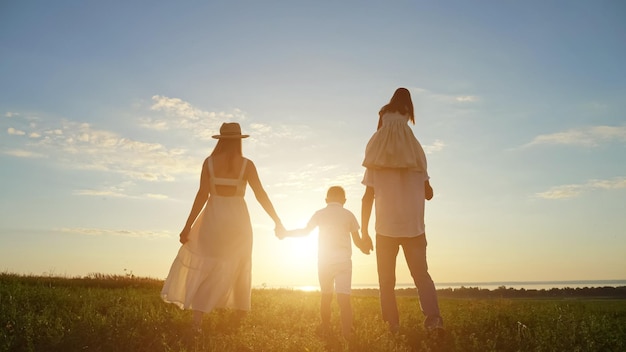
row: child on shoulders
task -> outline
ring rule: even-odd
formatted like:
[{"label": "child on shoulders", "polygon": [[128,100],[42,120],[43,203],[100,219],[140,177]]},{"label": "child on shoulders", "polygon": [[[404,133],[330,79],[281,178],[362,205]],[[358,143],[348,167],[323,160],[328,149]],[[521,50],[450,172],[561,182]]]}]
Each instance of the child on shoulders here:
[{"label": "child on shoulders", "polygon": [[409,91],[405,88],[398,88],[388,105],[383,106],[379,112],[379,118],[377,130],[370,139],[366,147],[364,159],[362,165],[369,169],[406,169],[425,173],[427,168],[425,153],[420,143],[409,126],[408,122],[415,124],[414,111]]}]

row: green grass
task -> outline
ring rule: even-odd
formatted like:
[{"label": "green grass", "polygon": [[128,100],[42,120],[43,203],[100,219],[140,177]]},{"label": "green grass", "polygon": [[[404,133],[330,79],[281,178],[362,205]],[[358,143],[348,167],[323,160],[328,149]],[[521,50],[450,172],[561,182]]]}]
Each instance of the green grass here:
[{"label": "green grass", "polygon": [[421,325],[423,318],[417,298],[413,296],[398,296],[402,328],[397,336],[390,334],[381,319],[378,298],[374,295],[360,295],[356,291],[352,298],[355,320],[355,337],[347,343],[341,338],[336,303],[333,312],[333,332],[327,337],[317,336],[319,293],[268,289],[252,290],[252,312],[238,325],[234,315],[228,311],[216,311],[205,317],[202,334],[192,333],[190,312],[162,302],[159,296],[162,281],[124,276],[93,275],[88,278],[77,279],[0,274],[0,351],[309,351],[626,351],[626,300],[610,299],[470,299],[440,298],[440,305],[446,326],[446,334],[439,338],[429,335]]}]

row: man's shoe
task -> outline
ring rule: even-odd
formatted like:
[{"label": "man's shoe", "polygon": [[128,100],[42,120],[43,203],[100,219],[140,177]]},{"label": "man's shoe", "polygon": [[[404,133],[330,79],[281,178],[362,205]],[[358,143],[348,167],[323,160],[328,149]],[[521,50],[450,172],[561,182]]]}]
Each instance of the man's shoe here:
[{"label": "man's shoe", "polygon": [[424,321],[424,325],[427,330],[430,331],[442,331],[444,330],[443,319],[439,316],[435,316],[437,317],[429,317]]}]

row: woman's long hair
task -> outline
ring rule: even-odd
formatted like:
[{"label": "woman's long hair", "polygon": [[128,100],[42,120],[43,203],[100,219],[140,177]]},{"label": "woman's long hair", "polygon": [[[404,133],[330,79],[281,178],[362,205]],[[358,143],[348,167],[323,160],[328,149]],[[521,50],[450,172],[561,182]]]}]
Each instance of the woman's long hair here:
[{"label": "woman's long hair", "polygon": [[385,113],[390,112],[397,112],[403,115],[408,115],[411,122],[415,125],[414,109],[410,93],[407,88],[398,88],[394,93],[389,102],[389,103],[382,107],[379,113],[378,130],[382,125],[382,117]]},{"label": "woman's long hair", "polygon": [[215,147],[210,156],[221,155],[226,155],[229,160],[228,169],[230,172],[233,168],[233,162],[236,156],[243,157],[242,150],[242,142],[241,138],[234,138],[230,139],[222,138],[224,139],[219,139]]}]

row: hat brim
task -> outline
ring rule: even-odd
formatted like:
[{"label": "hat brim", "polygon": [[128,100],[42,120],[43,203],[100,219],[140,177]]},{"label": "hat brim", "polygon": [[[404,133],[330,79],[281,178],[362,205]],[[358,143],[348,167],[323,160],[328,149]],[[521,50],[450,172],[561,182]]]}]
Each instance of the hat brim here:
[{"label": "hat brim", "polygon": [[212,138],[219,139],[238,139],[247,138],[250,136],[248,135],[213,135]]}]

